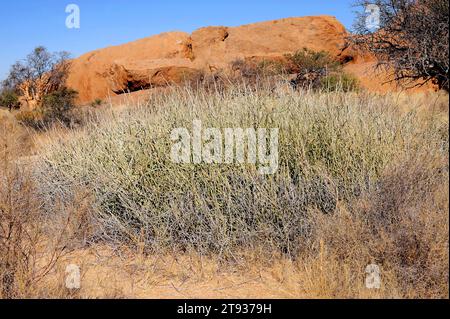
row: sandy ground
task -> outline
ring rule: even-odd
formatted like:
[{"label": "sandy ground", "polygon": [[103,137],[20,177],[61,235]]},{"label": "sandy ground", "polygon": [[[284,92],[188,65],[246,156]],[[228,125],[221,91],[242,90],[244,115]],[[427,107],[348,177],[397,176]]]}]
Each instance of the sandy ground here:
[{"label": "sandy ground", "polygon": [[[159,255],[145,256],[135,252],[119,253],[106,247],[96,247],[72,252],[59,261],[57,266],[42,285],[51,290],[50,295],[57,294],[77,298],[127,298],[162,299],[166,298],[185,299],[198,299],[219,298],[232,299],[249,298],[253,299],[266,298],[333,298],[341,288],[341,282],[347,281],[353,273],[350,269],[339,271],[342,281],[330,276],[330,271],[334,274],[336,269],[330,270],[330,260],[324,261],[325,256],[306,262],[293,261],[279,257],[268,261],[255,260],[249,255],[241,262],[220,262],[216,259],[186,253],[178,256],[170,255]],[[77,264],[81,270],[81,288],[72,294],[65,287],[66,267],[71,264]],[[358,284],[349,290],[363,298],[378,298],[385,296],[385,289],[371,290],[364,287],[364,277],[361,277]]]}]

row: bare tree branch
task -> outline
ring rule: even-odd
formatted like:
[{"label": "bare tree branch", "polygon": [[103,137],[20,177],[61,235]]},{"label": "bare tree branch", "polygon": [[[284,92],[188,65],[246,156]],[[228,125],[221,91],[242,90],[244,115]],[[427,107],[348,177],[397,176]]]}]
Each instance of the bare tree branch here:
[{"label": "bare tree branch", "polygon": [[370,4],[378,6],[380,22],[379,29],[375,31],[370,29],[366,22],[367,14],[360,12],[354,25],[355,33],[350,38],[351,42],[360,48],[374,54],[379,61],[378,66],[391,71],[392,80],[411,87],[431,82],[437,85],[440,89],[449,90],[449,0],[377,0],[373,1],[359,0],[354,5],[365,8]]}]

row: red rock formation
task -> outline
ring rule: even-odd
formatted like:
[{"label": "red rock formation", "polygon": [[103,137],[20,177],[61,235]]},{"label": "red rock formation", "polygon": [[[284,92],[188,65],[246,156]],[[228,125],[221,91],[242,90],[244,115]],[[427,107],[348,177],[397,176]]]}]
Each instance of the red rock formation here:
[{"label": "red rock formation", "polygon": [[343,25],[332,16],[317,16],[315,17],[289,18],[235,27],[207,27],[196,30],[191,35],[181,32],[165,33],[122,45],[107,48],[88,53],[74,60],[68,80],[68,85],[79,92],[80,103],[87,103],[97,98],[103,99],[117,95],[123,92],[129,92],[176,83],[199,72],[212,72],[228,68],[231,62],[239,58],[278,57],[294,52],[305,47],[316,51],[325,50],[333,56],[349,62],[345,69],[361,78],[364,86],[376,90],[382,82],[365,72],[371,72],[366,67],[373,65],[373,61],[368,61],[355,55],[351,50],[345,48],[345,38],[347,33]]}]

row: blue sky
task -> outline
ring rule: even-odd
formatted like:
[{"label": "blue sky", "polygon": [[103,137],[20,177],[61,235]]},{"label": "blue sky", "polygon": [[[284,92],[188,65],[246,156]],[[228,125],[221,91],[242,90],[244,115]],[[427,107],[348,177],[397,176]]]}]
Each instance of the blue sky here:
[{"label": "blue sky", "polygon": [[[51,51],[68,51],[75,57],[92,50],[104,47],[123,43],[167,31],[180,31],[191,32],[197,28],[210,25],[221,25],[232,26],[287,17],[328,14],[335,16],[348,28],[352,26],[353,16],[352,0],[239,0],[209,1],[192,0],[188,1],[174,0],[157,1],[153,0],[15,0],[11,1],[2,1],[0,8],[0,80],[5,77],[11,64],[24,57],[36,46],[44,45]],[[64,9],[71,3],[79,5],[81,13],[81,29],[67,29],[65,25],[67,14]]]}]

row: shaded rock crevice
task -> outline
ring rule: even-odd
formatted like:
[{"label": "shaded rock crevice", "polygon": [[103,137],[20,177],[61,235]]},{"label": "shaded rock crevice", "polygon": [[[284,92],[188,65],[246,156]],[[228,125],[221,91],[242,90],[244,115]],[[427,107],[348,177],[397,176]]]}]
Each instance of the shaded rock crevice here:
[{"label": "shaded rock crevice", "polygon": [[162,87],[174,84],[180,84],[200,75],[202,70],[187,67],[171,66],[147,70],[128,70],[122,66],[117,68],[120,72],[115,72],[110,79],[112,91],[113,93],[118,95],[140,91],[158,87]]}]

